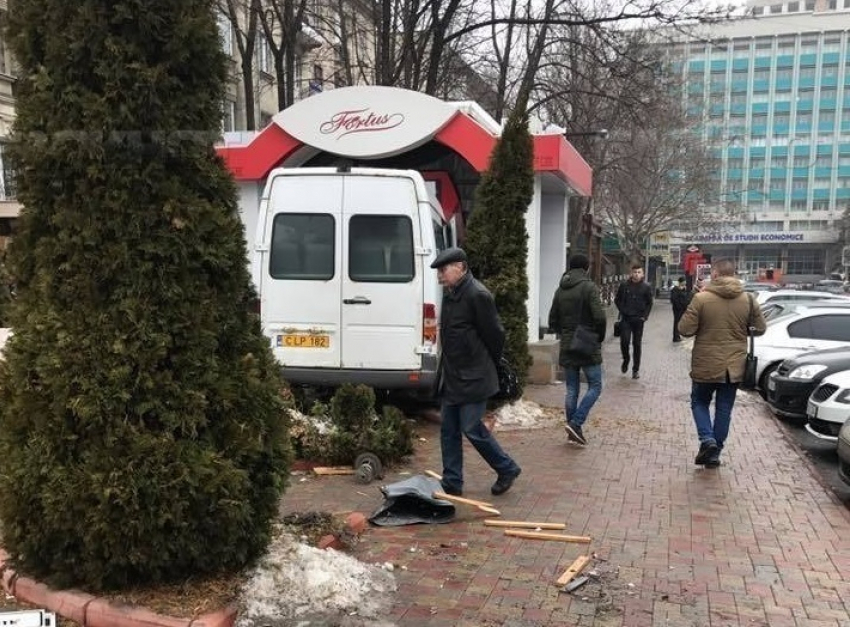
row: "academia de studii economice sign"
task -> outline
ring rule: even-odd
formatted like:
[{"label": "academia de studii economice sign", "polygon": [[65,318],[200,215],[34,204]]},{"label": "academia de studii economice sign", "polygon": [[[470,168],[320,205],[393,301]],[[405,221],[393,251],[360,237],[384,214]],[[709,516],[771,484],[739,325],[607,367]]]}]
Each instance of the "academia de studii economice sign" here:
[{"label": "academia de studii economice sign", "polygon": [[749,243],[777,244],[786,243],[833,243],[838,241],[840,235],[836,232],[826,231],[792,231],[787,232],[730,233],[722,234],[676,234],[675,241],[683,243],[744,244]]},{"label": "academia de studii economice sign", "polygon": [[436,98],[418,92],[378,86],[357,86],[330,90],[298,102],[274,116],[273,121],[291,135],[308,146],[337,155],[368,159],[373,159],[402,154],[431,140],[457,113],[457,109]]}]

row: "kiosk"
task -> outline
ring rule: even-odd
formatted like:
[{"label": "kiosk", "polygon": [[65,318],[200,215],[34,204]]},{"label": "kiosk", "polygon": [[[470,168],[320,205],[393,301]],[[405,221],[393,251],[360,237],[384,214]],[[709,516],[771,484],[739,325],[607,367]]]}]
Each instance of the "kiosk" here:
[{"label": "kiosk", "polygon": [[[462,245],[462,223],[472,210],[475,187],[486,168],[502,127],[479,106],[471,102],[448,103],[422,93],[393,87],[357,86],[326,91],[301,101],[275,115],[270,124],[257,134],[229,134],[218,150],[237,181],[240,197],[240,209],[250,244],[255,233],[259,204],[268,173],[275,167],[330,166],[363,166],[419,170],[441,203],[447,217],[456,216]],[[526,215],[529,255],[527,268],[529,283],[529,342],[538,342],[541,329],[546,326],[549,306],[559,280],[566,267],[567,209],[570,195],[591,195],[592,170],[570,143],[560,133],[534,134],[534,194]]]}]

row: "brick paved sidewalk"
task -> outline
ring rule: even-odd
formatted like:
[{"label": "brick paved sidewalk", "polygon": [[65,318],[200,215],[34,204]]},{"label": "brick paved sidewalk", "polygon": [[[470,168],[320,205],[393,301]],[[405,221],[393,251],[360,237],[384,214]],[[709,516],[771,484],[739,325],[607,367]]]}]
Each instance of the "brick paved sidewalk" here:
[{"label": "brick paved sidewalk", "polygon": [[[513,489],[501,498],[489,496],[493,475],[467,443],[465,496],[495,501],[505,519],[566,522],[568,534],[592,536],[590,546],[512,538],[480,523],[484,516],[460,506],[455,523],[369,529],[353,553],[365,562],[394,562],[400,589],[392,619],[399,625],[677,627],[837,627],[850,625],[850,515],[819,482],[756,395],[740,392],[722,468],[710,470],[692,465],[697,443],[689,411],[688,347],[671,343],[672,314],[666,302],[658,301],[646,331],[640,381],[620,374],[618,340],[609,337],[605,345],[605,388],[584,430],[590,444],[585,449],[568,444],[560,422],[540,429],[498,433],[499,440],[524,468]],[[284,510],[372,511],[382,502],[377,483],[363,487],[346,477],[294,478],[284,501]],[[417,430],[423,438],[407,471],[440,470],[438,426],[422,422]],[[560,593],[553,582],[581,553],[596,556],[587,569],[599,575],[573,594]],[[526,397],[548,406],[562,406],[563,385],[529,388]],[[385,484],[404,477],[394,472],[384,479]]]}]

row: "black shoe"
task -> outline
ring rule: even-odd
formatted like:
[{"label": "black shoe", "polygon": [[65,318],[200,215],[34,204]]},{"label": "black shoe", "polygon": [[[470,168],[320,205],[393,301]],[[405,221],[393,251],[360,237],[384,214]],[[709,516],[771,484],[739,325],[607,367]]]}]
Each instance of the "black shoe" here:
[{"label": "black shoe", "polygon": [[675,343],[681,342],[681,338],[673,338],[672,342],[673,341]]},{"label": "black shoe", "polygon": [[462,496],[463,492],[461,488],[459,488],[448,485],[442,481],[439,481],[443,492],[449,495],[456,496]]},{"label": "black shoe", "polygon": [[713,459],[717,459],[719,464],[719,448],[714,440],[708,440],[701,443],[699,450],[695,458],[694,463],[698,465],[707,465],[708,462]]},{"label": "black shoe", "polygon": [[498,477],[496,482],[491,487],[491,494],[496,495],[501,495],[509,490],[517,477],[521,475],[521,470],[518,466],[513,473]]},{"label": "black shoe", "polygon": [[587,445],[587,441],[583,434],[581,427],[573,423],[567,422],[565,426],[566,431],[568,436],[568,440],[584,446]]},{"label": "black shoe", "polygon": [[621,371],[624,375],[628,370],[628,367],[630,362],[630,358],[627,357],[623,359],[621,366]]},{"label": "black shoe", "polygon": [[721,466],[721,462],[718,456],[714,458],[710,459],[704,464],[705,469],[706,468],[717,468]]},{"label": "black shoe", "polygon": [[639,371],[633,371],[632,375],[632,379],[639,379],[640,377]]}]

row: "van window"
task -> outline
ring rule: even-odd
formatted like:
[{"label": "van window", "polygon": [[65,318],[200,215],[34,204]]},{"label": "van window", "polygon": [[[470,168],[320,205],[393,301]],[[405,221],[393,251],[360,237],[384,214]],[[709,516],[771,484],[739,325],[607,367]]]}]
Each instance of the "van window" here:
[{"label": "van window", "polygon": [[411,281],[414,277],[414,255],[412,222],[408,216],[384,216],[360,215],[351,217],[349,225],[349,276],[352,281],[402,283]]},{"label": "van window", "polygon": [[441,252],[445,250],[449,247],[447,240],[445,229],[439,222],[434,221],[432,222],[437,252]]},{"label": "van window", "polygon": [[273,223],[269,273],[272,278],[283,280],[319,280],[326,281],[333,278],[335,265],[334,242],[335,220],[331,214],[296,214],[282,213],[275,215]]}]

